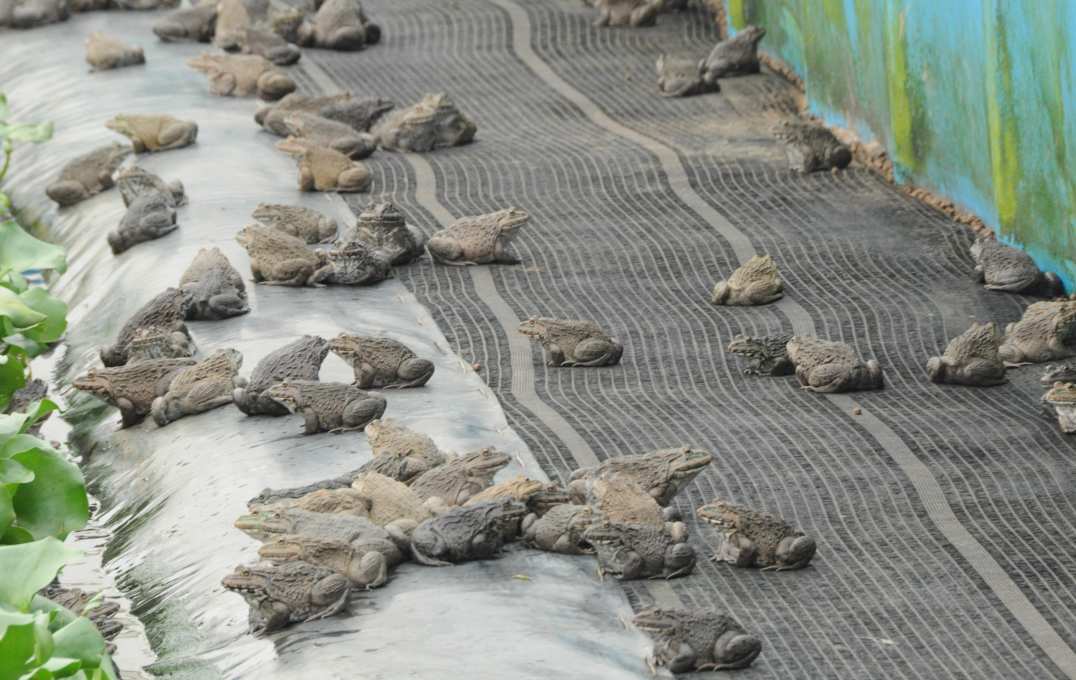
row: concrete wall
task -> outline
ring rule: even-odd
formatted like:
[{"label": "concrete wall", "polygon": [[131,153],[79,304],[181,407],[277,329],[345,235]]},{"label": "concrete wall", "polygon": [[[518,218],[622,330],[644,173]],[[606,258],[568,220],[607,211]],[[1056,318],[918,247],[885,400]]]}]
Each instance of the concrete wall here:
[{"label": "concrete wall", "polygon": [[764,26],[769,31],[762,44],[764,51],[785,61],[805,82],[810,110],[830,123],[855,129],[865,140],[878,140],[886,147],[894,163],[896,178],[940,193],[984,219],[1004,241],[1025,248],[1043,268],[1059,273],[1071,293],[1076,283],[1076,59],[1076,2],[1065,0],[722,0],[731,33],[751,23]]}]

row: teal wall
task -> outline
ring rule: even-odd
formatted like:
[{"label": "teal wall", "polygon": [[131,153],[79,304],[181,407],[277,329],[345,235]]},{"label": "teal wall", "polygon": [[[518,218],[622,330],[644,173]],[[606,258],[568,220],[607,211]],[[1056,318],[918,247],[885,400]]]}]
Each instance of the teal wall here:
[{"label": "teal wall", "polygon": [[898,181],[914,183],[944,195],[987,221],[1003,241],[1026,249],[1044,269],[1059,273],[1071,293],[1076,280],[1076,44],[1076,0],[724,0],[731,32],[755,23],[768,29],[761,48],[786,62],[805,82],[810,110],[829,122],[854,129],[865,139],[881,141],[890,153]]}]

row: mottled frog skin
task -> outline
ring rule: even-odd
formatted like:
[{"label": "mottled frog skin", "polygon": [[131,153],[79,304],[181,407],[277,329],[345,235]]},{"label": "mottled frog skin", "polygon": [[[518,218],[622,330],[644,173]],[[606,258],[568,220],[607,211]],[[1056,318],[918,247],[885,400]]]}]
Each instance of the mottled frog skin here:
[{"label": "mottled frog skin", "polygon": [[884,377],[878,362],[872,359],[865,362],[858,358],[853,349],[847,344],[822,340],[811,337],[794,336],[786,346],[787,355],[796,367],[796,376],[802,388],[809,391],[825,393],[883,389]]},{"label": "mottled frog skin", "polygon": [[251,632],[256,635],[267,634],[293,623],[301,623],[334,615],[346,607],[352,583],[345,577],[326,568],[301,561],[288,561],[278,564],[266,562],[248,566],[241,566],[222,580],[223,586],[242,595],[250,607],[249,622]]},{"label": "mottled frog skin", "polygon": [[609,366],[619,363],[623,352],[623,346],[607,334],[594,322],[583,320],[566,320],[533,317],[521,323],[518,329],[520,333],[537,340],[543,345],[548,366],[563,367],[586,367]]},{"label": "mottled frog skin", "polygon": [[95,71],[108,70],[144,64],[145,60],[144,52],[141,47],[128,45],[117,39],[99,32],[94,32],[88,37],[86,45],[86,60]]},{"label": "mottled frog skin", "polygon": [[332,149],[356,160],[368,157],[376,150],[377,140],[372,135],[358,132],[346,124],[325,118],[316,114],[304,112],[294,112],[284,117],[284,126],[289,136],[305,139],[316,145]]},{"label": "mottled frog skin", "polygon": [[155,192],[163,194],[166,199],[170,199],[172,207],[177,207],[183,204],[186,200],[184,185],[178,180],[167,182],[158,176],[138,166],[132,166],[122,170],[116,175],[115,182],[125,206],[130,207],[137,197],[146,193]]},{"label": "mottled frog skin", "polygon": [[276,102],[260,108],[255,114],[255,121],[267,131],[281,137],[287,137],[290,133],[286,123],[286,118],[295,113],[308,113],[320,115],[325,108],[335,104],[342,104],[353,101],[350,93],[346,92],[333,95],[314,97],[297,93],[291,93]]},{"label": "mottled frog skin", "polygon": [[92,368],[85,374],[75,379],[72,384],[76,389],[88,392],[119,409],[122,417],[122,428],[130,427],[139,423],[149,414],[154,399],[167,390],[172,381],[180,371],[195,364],[195,359],[152,359],[124,366],[98,369]]},{"label": "mottled frog skin", "polygon": [[125,145],[115,143],[97,148],[70,161],[63,167],[58,178],[46,188],[46,195],[62,207],[74,205],[114,186],[113,175],[131,153],[131,149]]},{"label": "mottled frog skin", "polygon": [[506,540],[512,540],[517,534],[519,524],[526,512],[521,504],[509,501],[491,501],[470,506],[453,508],[441,515],[422,522],[413,532],[411,545],[412,555],[418,563],[430,566],[445,566],[472,560],[490,559],[497,556]]},{"label": "mottled frog skin", "polygon": [[191,295],[192,301],[188,318],[196,320],[219,320],[244,314],[250,311],[244,283],[241,276],[218,248],[203,248],[198,253],[181,278],[179,284],[180,288]]},{"label": "mottled frog skin", "polygon": [[193,6],[175,10],[154,23],[152,30],[162,42],[209,42],[213,39],[217,16],[217,3],[210,0]]},{"label": "mottled frog skin", "polygon": [[192,144],[197,140],[198,126],[194,122],[180,120],[166,114],[119,114],[105,123],[106,127],[127,137],[131,140],[132,147],[136,153],[154,152],[181,148]]},{"label": "mottled frog skin", "polygon": [[388,581],[388,564],[383,554],[374,550],[366,550],[354,547],[348,542],[327,538],[297,534],[295,535],[283,535],[263,545],[259,550],[259,555],[262,559],[277,564],[292,562],[303,562],[328,569],[347,578],[353,586],[364,588],[378,588]]},{"label": "mottled frog skin", "polygon": [[6,10],[0,2],[0,26],[9,25],[15,29],[28,29],[59,22],[66,21],[70,15],[70,8],[67,0],[13,0]]},{"label": "mottled frog skin", "polygon": [[590,506],[565,503],[553,507],[540,517],[536,515],[528,515],[523,522],[524,540],[530,546],[541,550],[564,554],[588,554],[594,551],[583,539],[584,532],[599,520],[600,514]]},{"label": "mottled frog skin", "polygon": [[767,32],[764,28],[752,25],[738,31],[736,35],[719,42],[701,64],[703,78],[708,82],[716,82],[721,78],[754,74],[760,71],[758,52],[758,44]]},{"label": "mottled frog skin", "polygon": [[330,350],[354,368],[355,385],[363,389],[378,388],[403,388],[424,386],[434,372],[433,362],[417,357],[414,352],[400,342],[385,337],[369,337],[341,334],[330,341]]},{"label": "mottled frog skin", "polygon": [[185,329],[184,321],[187,317],[192,300],[188,294],[176,288],[168,288],[145,304],[129,318],[120,331],[114,344],[101,348],[100,357],[106,367],[120,366],[128,361],[128,346],[139,328],[154,328]]},{"label": "mottled frog skin", "polygon": [[350,385],[309,381],[284,380],[265,391],[262,395],[287,407],[291,412],[301,414],[304,418],[304,434],[315,434],[319,432],[336,433],[363,429],[369,422],[383,415],[387,404],[383,398],[369,394]]},{"label": "mottled frog skin", "polygon": [[161,427],[180,418],[205,412],[232,402],[237,374],[242,363],[242,355],[235,349],[224,349],[215,352],[196,364],[184,369],[174,377],[166,392],[153,401],[151,412],[156,423]]},{"label": "mottled frog skin", "polygon": [[993,323],[973,323],[969,329],[949,342],[942,356],[932,357],[928,360],[927,373],[932,382],[974,386],[986,386],[999,385],[1007,382],[1005,375],[1005,366],[999,355],[1001,339]]},{"label": "mottled frog skin", "polygon": [[185,325],[177,325],[168,327],[147,326],[139,328],[132,337],[128,345],[128,354],[127,365],[148,359],[175,358],[186,358],[194,356],[197,349]]},{"label": "mottled frog skin", "polygon": [[758,657],[762,648],[761,640],[749,633],[733,618],[725,614],[702,610],[650,608],[639,612],[633,619],[635,626],[649,635],[654,641],[653,660],[656,665],[666,668],[674,674],[694,672],[732,670],[746,668]]},{"label": "mottled frog skin", "polygon": [[609,459],[596,466],[581,468],[573,472],[569,489],[577,503],[586,502],[586,480],[623,477],[633,481],[649,494],[663,507],[668,506],[677,493],[693,480],[713,459],[712,455],[704,451],[683,447],[658,450],[650,453],[624,456]]},{"label": "mottled frog skin", "polygon": [[769,255],[761,256],[755,255],[741,266],[727,279],[716,284],[711,297],[711,303],[715,305],[748,306],[769,304],[783,298],[783,284],[775,263]]},{"label": "mottled frog skin", "polygon": [[517,476],[484,489],[467,500],[464,505],[473,505],[479,503],[496,500],[512,500],[524,504],[528,511],[528,516],[542,517],[552,508],[571,501],[568,493],[555,484],[526,478],[521,476]]},{"label": "mottled frog skin", "polygon": [[236,239],[250,254],[252,274],[255,282],[267,285],[298,286],[314,286],[322,284],[330,275],[332,268],[327,263],[323,254],[310,248],[300,239],[269,227],[253,224],[247,226],[237,234]]},{"label": "mottled frog skin", "polygon": [[282,508],[257,512],[253,514],[242,516],[235,521],[235,526],[257,540],[268,542],[285,535],[303,535],[345,542],[355,547],[380,552],[391,567],[403,561],[404,555],[386,530],[366,518],[350,514],[312,512],[295,508]]},{"label": "mottled frog skin", "polygon": [[381,201],[370,204],[359,216],[356,226],[346,238],[363,241],[386,256],[392,265],[408,264],[420,258],[425,250],[426,238],[416,229],[407,225],[403,214],[391,202]]},{"label": "mottled frog skin", "polygon": [[157,239],[178,229],[175,204],[170,195],[154,191],[137,195],[131,203],[117,228],[107,235],[107,240],[114,255],[119,255],[138,244]]},{"label": "mottled frog skin", "polygon": [[246,97],[255,95],[262,100],[275,101],[296,90],[296,84],[290,77],[277,70],[269,60],[259,55],[249,54],[214,54],[204,53],[187,61],[189,67],[206,75],[209,81],[210,91],[213,95]]},{"label": "mottled frog skin", "polygon": [[668,579],[688,575],[693,571],[696,560],[694,550],[686,542],[676,541],[662,528],[649,525],[615,523],[601,520],[586,530],[583,535],[583,541],[593,547],[596,552],[600,572],[611,574],[619,580],[632,580],[650,578],[663,578]]},{"label": "mottled frog skin", "polygon": [[790,169],[795,172],[804,173],[842,169],[848,166],[852,159],[851,150],[834,136],[832,132],[822,125],[812,123],[787,121],[777,130],[777,138],[783,141]]},{"label": "mottled frog skin", "polygon": [[710,92],[715,92],[721,90],[716,79],[709,82],[703,80],[699,58],[683,55],[663,54],[658,57],[656,65],[658,92],[665,97],[685,97]]},{"label": "mottled frog skin", "polygon": [[356,97],[331,102],[326,104],[318,109],[317,113],[326,118],[347,124],[353,129],[360,132],[367,132],[389,111],[396,107],[396,103],[388,99],[377,97]]},{"label": "mottled frog skin", "polygon": [[742,567],[761,567],[766,570],[785,571],[806,567],[816,552],[815,541],[777,516],[718,499],[698,508],[697,514],[700,519],[716,527],[721,534],[721,539],[714,551],[714,560]]},{"label": "mottled frog skin", "polygon": [[379,26],[370,22],[364,13],[361,4],[356,0],[323,0],[312,21],[304,22],[300,27],[298,33],[299,45],[345,51],[362,49],[364,46],[376,44],[380,39],[381,31]]},{"label": "mottled frog skin", "polygon": [[263,224],[300,239],[309,244],[332,242],[338,231],[337,221],[316,210],[300,206],[260,203],[252,214],[254,219]]},{"label": "mottled frog skin", "polygon": [[1055,273],[1043,273],[1028,254],[1016,248],[1002,244],[993,239],[978,238],[969,249],[976,262],[975,279],[989,290],[1053,297],[1064,294],[1063,284]]},{"label": "mottled frog skin", "polygon": [[299,175],[298,187],[302,191],[341,192],[360,192],[368,190],[371,180],[371,174],[366,166],[333,149],[317,146],[299,138],[290,137],[275,145],[278,149],[298,159]]},{"label": "mottled frog skin", "polygon": [[447,462],[424,473],[413,480],[410,487],[417,495],[425,501],[437,499],[449,506],[462,505],[473,496],[491,485],[494,475],[510,462],[510,457],[492,448],[482,450],[451,459]]},{"label": "mottled frog skin", "polygon": [[792,336],[786,335],[754,337],[743,335],[737,335],[726,348],[727,352],[739,355],[748,359],[748,366],[742,371],[746,375],[754,375],[777,376],[792,375],[795,371],[795,367],[787,355],[786,346]]},{"label": "mottled frog skin", "polygon": [[234,48],[245,54],[250,54],[263,57],[275,65],[280,66],[292,65],[298,62],[301,57],[301,50],[276,33],[265,28],[246,27],[238,36]]},{"label": "mottled frog skin", "polygon": [[1044,385],[1051,386],[1058,382],[1076,382],[1076,362],[1069,362],[1065,363],[1048,365],[1040,379],[1040,383]]},{"label": "mottled frog skin", "polygon": [[516,233],[530,218],[526,211],[516,208],[509,208],[479,216],[461,218],[448,227],[433,234],[427,245],[427,249],[433,259],[440,264],[456,265],[501,264],[517,264],[521,261],[509,251],[510,244]]},{"label": "mottled frog skin", "polygon": [[312,335],[307,335],[267,354],[254,368],[247,384],[236,389],[233,395],[236,406],[247,415],[283,416],[289,413],[288,408],[263,394],[270,387],[285,380],[306,381],[317,381],[322,364],[329,351],[328,340]]},{"label": "mottled frog skin", "polygon": [[375,284],[385,280],[391,276],[391,266],[387,257],[359,240],[349,242],[339,242],[331,249],[325,252],[329,270],[324,276],[324,281],[329,284],[358,286]]},{"label": "mottled frog skin", "polygon": [[1076,433],[1076,384],[1069,382],[1058,382],[1042,396],[1042,402],[1055,413],[1062,432],[1069,434]]},{"label": "mottled frog skin", "polygon": [[394,420],[385,418],[372,421],[366,426],[365,431],[373,453],[373,458],[360,468],[360,472],[375,472],[401,482],[406,483],[431,469],[447,462],[447,457],[439,449],[431,438],[426,435],[407,428]]},{"label": "mottled frog skin", "polygon": [[594,25],[599,27],[616,26],[642,27],[655,25],[657,16],[661,10],[663,4],[661,0],[595,0],[594,5],[599,11],[599,15]]},{"label": "mottled frog skin", "polygon": [[445,93],[427,94],[421,101],[410,107],[393,111],[384,116],[372,131],[383,149],[394,151],[427,152],[437,149],[466,144],[472,142],[477,131],[477,125],[462,112]]},{"label": "mottled frog skin", "polygon": [[1003,342],[999,350],[999,356],[1009,366],[1033,363],[1041,363],[1076,356],[1076,300],[1062,300],[1036,302],[1027,308],[1020,321],[1008,324]]}]

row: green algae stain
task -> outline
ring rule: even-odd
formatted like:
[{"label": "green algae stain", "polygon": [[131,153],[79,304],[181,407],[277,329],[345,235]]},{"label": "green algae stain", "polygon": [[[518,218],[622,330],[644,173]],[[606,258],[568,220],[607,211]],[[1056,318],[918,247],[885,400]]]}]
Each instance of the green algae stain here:
[{"label": "green algae stain", "polygon": [[906,27],[906,10],[897,13],[894,6],[890,3],[885,22],[886,77],[889,111],[889,127],[892,138],[893,156],[903,169],[916,173],[921,171],[930,150],[931,134],[927,117],[927,110],[922,79],[911,70],[908,54],[908,37]]},{"label": "green algae stain", "polygon": [[740,30],[748,25],[746,18],[746,11],[745,4],[751,0],[728,0],[727,7],[727,13],[728,19],[734,29]]},{"label": "green algae stain", "polygon": [[987,3],[985,32],[987,48],[986,53],[986,77],[988,129],[994,200],[999,222],[1003,233],[1010,233],[1015,223],[1018,209],[1017,191],[1020,177],[1019,142],[1019,132],[1014,110],[1015,92],[1012,69],[1012,58],[1009,50],[1006,26],[1003,16]]}]

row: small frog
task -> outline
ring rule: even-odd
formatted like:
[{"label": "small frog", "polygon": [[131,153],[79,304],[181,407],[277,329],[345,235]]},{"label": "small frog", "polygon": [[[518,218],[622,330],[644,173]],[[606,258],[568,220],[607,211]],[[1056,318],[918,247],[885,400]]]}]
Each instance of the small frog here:
[{"label": "small frog", "polygon": [[238,371],[242,363],[242,355],[235,349],[217,350],[197,364],[186,368],[175,375],[166,391],[152,402],[151,413],[156,423],[162,427],[180,418],[205,412],[232,402]]},{"label": "small frog", "polygon": [[297,534],[283,535],[262,545],[258,552],[260,557],[275,564],[294,562],[303,562],[326,568],[349,579],[353,586],[367,589],[380,587],[388,581],[388,564],[383,554],[375,550],[366,550],[353,546],[348,542],[330,538]]},{"label": "small frog", "polygon": [[754,337],[743,335],[736,335],[726,348],[727,352],[740,355],[748,359],[748,367],[742,370],[745,375],[783,376],[795,373],[795,367],[787,355],[786,346],[792,335],[782,335]]},{"label": "small frog", "polygon": [[242,595],[250,607],[249,621],[251,633],[261,635],[283,628],[292,623],[301,623],[334,615],[346,607],[352,584],[346,577],[326,568],[298,560],[274,564],[267,562],[238,567],[222,581],[223,586]]},{"label": "small frog", "polygon": [[391,276],[391,266],[387,258],[380,252],[374,250],[361,241],[340,242],[338,241],[333,248],[323,251],[328,263],[329,271],[320,279],[326,283],[341,285],[371,285],[383,281]]},{"label": "small frog", "polygon": [[445,93],[427,94],[421,101],[410,107],[393,111],[381,118],[373,131],[383,149],[394,151],[427,152],[437,149],[467,144],[473,140],[477,131],[477,125],[458,108]]},{"label": "small frog", "polygon": [[362,49],[364,46],[376,44],[380,40],[381,30],[379,26],[370,22],[364,13],[361,4],[356,0],[323,0],[312,20],[303,23],[298,29],[298,42],[301,46],[346,51]]},{"label": "small frog", "polygon": [[978,386],[1000,385],[1007,382],[1005,366],[998,354],[1001,339],[993,323],[973,323],[969,329],[949,342],[942,356],[932,357],[927,362],[927,372],[931,382]]},{"label": "small frog", "polygon": [[658,58],[656,65],[658,78],[657,82],[659,93],[665,97],[683,97],[706,93],[719,91],[720,87],[715,79],[710,81],[704,81],[701,70],[701,65],[698,58],[685,55],[668,55],[663,53]]},{"label": "small frog", "polygon": [[1043,404],[1052,409],[1056,416],[1062,432],[1069,434],[1076,433],[1076,383],[1068,382],[1058,382],[1041,397]]},{"label": "small frog", "polygon": [[278,230],[252,223],[240,231],[236,239],[247,251],[251,259],[251,269],[255,282],[267,285],[300,286],[315,286],[323,284],[332,272],[332,266],[326,262],[324,254],[307,247],[303,241]]},{"label": "small frog", "polygon": [[150,412],[153,400],[168,389],[172,381],[182,370],[195,364],[195,360],[187,358],[177,359],[151,359],[124,366],[98,369],[92,368],[85,374],[75,379],[72,384],[76,389],[88,392],[119,409],[122,417],[122,427],[126,428],[140,423]]},{"label": "small frog", "polygon": [[686,542],[674,540],[663,528],[650,525],[619,523],[600,521],[586,530],[583,535],[583,541],[595,549],[599,564],[599,572],[612,574],[619,580],[631,580],[647,578],[662,578],[667,579],[688,575],[693,571],[696,559],[694,551]]},{"label": "small frog", "polygon": [[146,63],[143,49],[138,46],[130,46],[115,38],[106,35],[100,32],[94,32],[88,37],[86,45],[86,60],[95,71],[107,70],[138,65]]},{"label": "small frog", "polygon": [[703,80],[716,83],[718,79],[733,76],[749,75],[760,72],[758,52],[759,43],[766,33],[766,28],[751,25],[737,31],[735,35],[719,42],[701,64]]},{"label": "small frog", "polygon": [[328,342],[319,336],[306,335],[299,339],[270,352],[255,367],[246,385],[237,387],[233,395],[234,401],[239,410],[248,415],[260,415],[281,416],[289,414],[289,408],[263,395],[265,391],[275,384],[284,380],[314,381],[318,379],[321,365],[329,351]]},{"label": "small frog", "polygon": [[584,532],[599,520],[600,515],[591,506],[565,503],[553,507],[540,517],[535,514],[529,515],[523,520],[523,538],[528,545],[541,550],[564,554],[588,554],[594,551],[583,539]]},{"label": "small frog", "polygon": [[542,345],[547,359],[547,365],[557,367],[587,367],[610,366],[619,363],[623,352],[623,346],[608,335],[594,322],[583,320],[566,320],[547,318],[532,317],[519,325],[518,330],[521,334],[537,339]]},{"label": "small frog", "polygon": [[214,34],[217,16],[217,3],[212,0],[208,0],[192,6],[176,10],[168,14],[153,24],[152,30],[162,42],[178,42],[187,41],[207,43],[211,41]]},{"label": "small frog", "polygon": [[359,468],[359,472],[375,472],[395,480],[406,483],[427,471],[447,462],[447,458],[430,437],[405,427],[393,419],[378,419],[371,422],[364,428],[373,454],[371,460]]},{"label": "small frog", "polygon": [[851,346],[838,342],[826,341],[811,337],[795,336],[786,344],[787,355],[796,367],[795,374],[802,388],[811,392],[830,393],[864,390],[884,389],[884,378],[882,370],[876,360],[861,361]]},{"label": "small frog", "polygon": [[698,508],[696,516],[721,531],[721,539],[714,552],[714,560],[742,567],[761,567],[765,570],[783,571],[805,568],[816,553],[816,543],[813,539],[775,515],[718,499]]},{"label": "small frog", "polygon": [[386,255],[392,265],[401,265],[410,263],[418,259],[425,252],[426,237],[414,227],[407,225],[403,214],[389,201],[378,201],[371,204],[359,215],[356,226],[346,238],[363,241]]},{"label": "small frog", "polygon": [[419,497],[434,507],[463,505],[473,496],[490,486],[496,473],[507,465],[511,460],[509,456],[493,448],[488,448],[450,459],[442,465],[436,466],[412,480],[410,487]]},{"label": "small frog", "polygon": [[247,54],[214,54],[204,53],[187,61],[188,66],[206,75],[209,80],[210,92],[215,95],[244,97],[256,95],[262,100],[275,101],[296,90],[296,84],[290,77],[275,69],[272,63],[261,55]]},{"label": "small frog", "polygon": [[1076,356],[1076,300],[1060,299],[1033,303],[1025,310],[1021,320],[1007,325],[1004,339],[999,349],[999,356],[1009,366],[1017,366],[1030,363],[1042,363]]},{"label": "small frog", "polygon": [[203,320],[219,320],[248,313],[250,309],[247,303],[247,295],[242,278],[220,250],[220,248],[201,248],[179,281],[179,288],[190,294],[192,301],[188,314],[188,319]]},{"label": "small frog", "polygon": [[762,648],[761,640],[746,631],[738,622],[728,615],[701,610],[649,608],[636,614],[632,622],[654,640],[653,661],[675,674],[694,672],[732,670],[746,668],[758,657]]},{"label": "small frog", "polygon": [[131,153],[130,147],[117,143],[112,144],[94,149],[71,160],[63,167],[58,178],[46,188],[46,194],[61,207],[74,205],[114,186],[113,175]]},{"label": "small frog", "polygon": [[369,187],[371,180],[370,170],[362,163],[351,160],[345,155],[333,149],[316,146],[297,138],[289,137],[275,146],[298,160],[299,174],[298,186],[301,191],[363,192]]},{"label": "small frog", "polygon": [[290,136],[306,140],[317,146],[333,149],[353,159],[362,159],[371,155],[377,149],[377,140],[370,134],[357,132],[348,125],[315,114],[303,112],[294,112],[284,118],[284,126]]},{"label": "small frog", "polygon": [[823,125],[808,122],[794,121],[785,121],[777,130],[776,137],[785,143],[785,153],[792,172],[805,173],[843,169],[849,165],[852,159],[851,150]]},{"label": "small frog", "polygon": [[775,263],[769,255],[760,256],[755,255],[735,271],[727,280],[716,283],[710,302],[715,305],[740,305],[745,306],[769,304],[783,298],[783,284]]},{"label": "small frog", "polygon": [[253,218],[264,225],[271,227],[303,240],[308,244],[331,242],[336,236],[338,229],[337,221],[316,210],[300,206],[260,203],[252,214]]},{"label": "small frog", "polygon": [[160,192],[150,191],[139,195],[132,201],[118,227],[107,235],[107,240],[114,255],[119,255],[136,245],[160,238],[178,229],[175,204],[171,196]]},{"label": "small frog", "polygon": [[330,350],[350,365],[355,373],[355,385],[363,389],[420,387],[424,385],[434,373],[434,364],[428,360],[417,357],[414,352],[398,341],[381,337],[367,337],[341,334],[330,341]]},{"label": "small frog", "polygon": [[472,560],[492,559],[498,555],[505,541],[514,537],[520,522],[526,512],[521,504],[510,501],[490,501],[470,506],[453,508],[441,515],[424,521],[413,530],[411,541],[411,551],[415,561],[428,566],[445,566]]},{"label": "small frog", "polygon": [[102,348],[100,352],[101,360],[106,367],[120,366],[128,362],[128,347],[135,334],[142,328],[159,328],[186,333],[186,328],[183,322],[187,317],[193,301],[189,294],[177,288],[169,288],[153,298],[140,308],[125,322],[113,344]]}]

